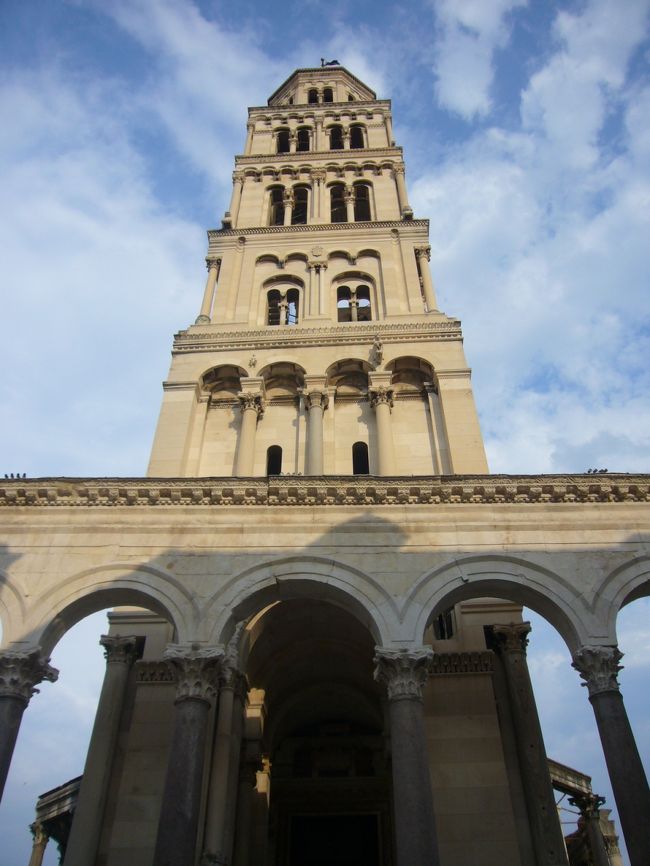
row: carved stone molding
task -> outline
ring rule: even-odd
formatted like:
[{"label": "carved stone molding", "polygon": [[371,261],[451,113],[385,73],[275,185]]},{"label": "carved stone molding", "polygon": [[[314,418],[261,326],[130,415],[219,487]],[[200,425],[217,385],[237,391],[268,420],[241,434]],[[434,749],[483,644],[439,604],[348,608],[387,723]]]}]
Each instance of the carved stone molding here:
[{"label": "carved stone molding", "polygon": [[377,647],[374,659],[376,667],[374,673],[375,680],[386,687],[389,701],[406,699],[421,700],[422,696],[422,690],[432,670],[433,664],[433,650],[429,647],[408,650]]},{"label": "carved stone molding", "polygon": [[619,663],[623,655],[616,646],[607,647],[599,646],[581,648],[574,653],[572,666],[577,670],[580,676],[585,681],[581,684],[587,687],[590,697],[604,692],[619,691],[619,684],[617,678],[618,671],[623,667]]},{"label": "carved stone molding", "polygon": [[409,228],[417,229],[422,228],[428,232],[429,220],[413,219],[408,222],[408,227],[402,220],[396,221],[367,221],[356,223],[339,223],[305,224],[286,226],[263,226],[247,228],[236,228],[212,229],[208,231],[209,242],[213,242],[221,238],[235,236],[248,236],[274,234],[298,233],[340,232],[366,232],[372,228],[399,228],[405,231]]},{"label": "carved stone molding", "polygon": [[102,635],[100,639],[100,644],[104,649],[104,655],[107,663],[118,663],[125,664],[129,666],[135,662],[137,658],[137,638],[134,636]]},{"label": "carved stone molding", "polygon": [[168,685],[175,682],[174,674],[165,661],[149,661],[145,662],[140,660],[134,666],[137,683],[152,685]]},{"label": "carved stone molding", "polygon": [[216,694],[224,656],[223,648],[209,647],[197,650],[192,649],[179,645],[169,644],[163,654],[163,659],[173,673],[176,684],[176,695],[175,702],[191,699],[207,701]]},{"label": "carved stone molding", "polygon": [[30,652],[24,652],[7,650],[0,652],[0,697],[16,698],[22,701],[26,706],[33,695],[39,691],[35,686],[43,681],[55,682],[58,678],[58,670],[49,665],[49,658],[44,658],[40,653],[40,649],[35,649]]},{"label": "carved stone molding", "polygon": [[473,674],[482,673],[491,674],[494,669],[494,654],[492,651],[476,651],[445,653],[434,652],[430,672],[431,676],[439,676]]},{"label": "carved stone molding", "polygon": [[521,623],[499,624],[492,626],[491,631],[496,644],[500,651],[510,653],[517,652],[525,654],[528,643],[528,636],[531,630],[530,622],[523,622]]}]

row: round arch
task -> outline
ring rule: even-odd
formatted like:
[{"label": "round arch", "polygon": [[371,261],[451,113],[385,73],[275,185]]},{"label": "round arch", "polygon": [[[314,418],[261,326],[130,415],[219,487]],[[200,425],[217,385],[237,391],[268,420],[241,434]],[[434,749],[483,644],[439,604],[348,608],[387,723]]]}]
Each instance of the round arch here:
[{"label": "round arch", "polygon": [[650,556],[640,556],[631,561],[618,567],[608,574],[597,588],[593,608],[595,617],[607,623],[608,629],[615,638],[617,629],[618,616],[622,608],[628,604],[642,597],[650,597]]}]

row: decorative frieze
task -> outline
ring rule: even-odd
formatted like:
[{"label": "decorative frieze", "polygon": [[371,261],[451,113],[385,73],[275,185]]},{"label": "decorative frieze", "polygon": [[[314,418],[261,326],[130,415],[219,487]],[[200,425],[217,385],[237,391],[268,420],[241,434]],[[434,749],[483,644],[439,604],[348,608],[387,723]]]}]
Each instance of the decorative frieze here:
[{"label": "decorative frieze", "polygon": [[617,678],[618,671],[623,667],[619,663],[623,655],[616,646],[586,646],[574,652],[572,666],[577,670],[580,676],[585,681],[581,684],[588,688],[590,698],[604,692],[619,691],[619,684]]},{"label": "decorative frieze", "polygon": [[367,221],[352,223],[345,222],[339,223],[305,224],[286,226],[264,226],[232,229],[228,228],[208,230],[209,243],[225,237],[253,235],[315,233],[322,231],[329,234],[333,232],[344,232],[349,233],[366,232],[370,229],[387,228],[398,228],[405,231],[411,228],[422,228],[429,232],[429,220],[414,219],[405,224],[403,220],[395,221]]},{"label": "decorative frieze", "polygon": [[58,671],[49,664],[49,659],[42,656],[39,649],[35,649],[30,652],[24,652],[8,650],[0,652],[0,698],[17,698],[27,705],[34,694],[40,691],[35,687],[43,681],[55,682],[58,678]]},{"label": "decorative frieze", "polygon": [[474,674],[491,674],[494,669],[494,654],[491,650],[478,651],[443,653],[435,652],[430,667],[430,676],[440,676]]}]

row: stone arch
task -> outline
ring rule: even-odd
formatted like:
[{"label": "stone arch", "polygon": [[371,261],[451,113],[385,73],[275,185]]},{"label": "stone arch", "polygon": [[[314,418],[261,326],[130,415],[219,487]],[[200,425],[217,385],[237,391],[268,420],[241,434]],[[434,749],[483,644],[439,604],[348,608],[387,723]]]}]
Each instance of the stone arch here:
[{"label": "stone arch", "polygon": [[241,379],[248,377],[247,371],[238,365],[225,363],[212,367],[201,374],[199,381],[203,392],[212,394],[215,398],[220,397],[230,397],[235,396],[241,389]]},{"label": "stone arch", "polygon": [[232,637],[238,622],[246,620],[271,604],[288,598],[311,598],[327,601],[348,611],[369,630],[378,645],[390,644],[398,629],[398,617],[395,602],[380,583],[360,570],[326,558],[304,556],[284,558],[252,566],[230,581],[207,602],[203,610],[203,621],[209,632],[209,643],[226,644]]},{"label": "stone arch", "polygon": [[194,639],[198,608],[192,595],[177,578],[161,568],[144,563],[140,564],[110,563],[85,570],[61,581],[40,596],[31,607],[26,621],[32,643],[41,646],[47,656],[66,631],[86,616],[107,607],[129,605],[141,606],[160,614],[173,625],[179,643]]},{"label": "stone arch", "polygon": [[650,597],[650,556],[642,555],[615,569],[606,576],[596,590],[593,606],[594,614],[598,620],[607,623],[608,631],[612,636],[612,643],[616,643],[616,633],[618,616],[622,608],[628,604],[642,597]]},{"label": "stone arch", "polygon": [[566,580],[548,569],[520,558],[503,555],[470,555],[455,560],[423,576],[416,584],[405,602],[402,617],[411,639],[421,642],[427,626],[434,616],[462,601],[474,598],[489,597],[502,598],[527,606],[542,616],[561,634],[571,653],[584,644],[603,643],[602,628],[590,614],[579,594]]},{"label": "stone arch", "polygon": [[24,594],[16,583],[8,573],[0,569],[0,622],[2,629],[0,645],[5,646],[13,640],[21,640],[23,625],[27,611],[27,607],[25,603]]}]

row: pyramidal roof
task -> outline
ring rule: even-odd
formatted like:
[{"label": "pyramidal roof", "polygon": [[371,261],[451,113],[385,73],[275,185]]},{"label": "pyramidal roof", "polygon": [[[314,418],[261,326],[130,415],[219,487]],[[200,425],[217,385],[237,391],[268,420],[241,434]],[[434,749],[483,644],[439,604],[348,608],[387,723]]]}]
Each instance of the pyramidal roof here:
[{"label": "pyramidal roof", "polygon": [[333,60],[328,64],[318,67],[297,69],[272,93],[268,100],[269,106],[282,104],[291,91],[300,85],[323,84],[338,82],[345,82],[359,100],[376,100],[377,96],[375,92],[345,68]]}]

